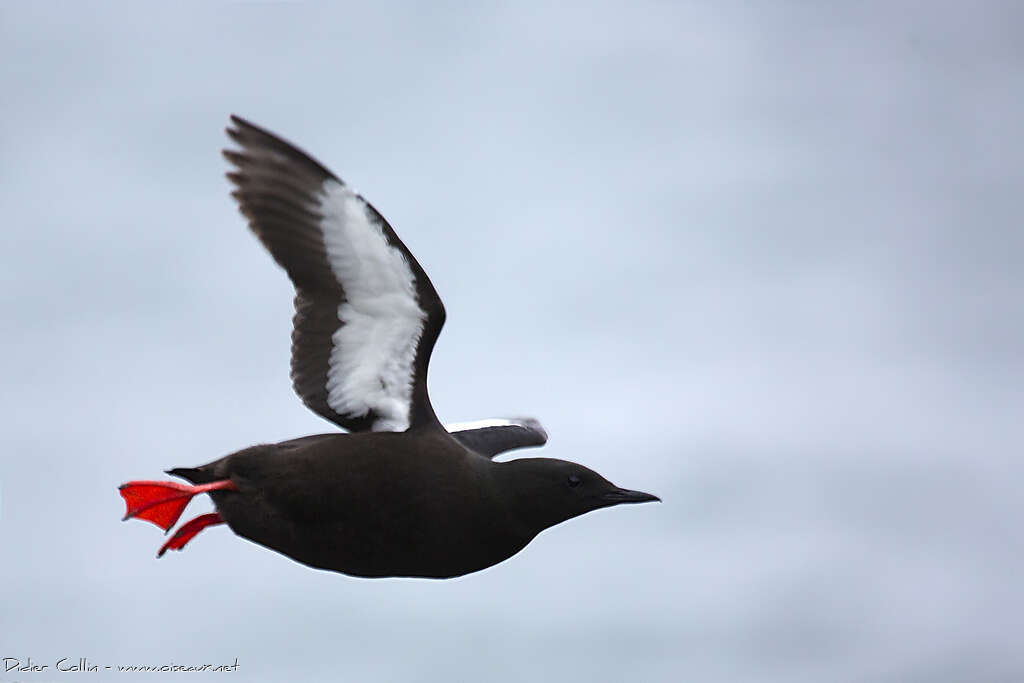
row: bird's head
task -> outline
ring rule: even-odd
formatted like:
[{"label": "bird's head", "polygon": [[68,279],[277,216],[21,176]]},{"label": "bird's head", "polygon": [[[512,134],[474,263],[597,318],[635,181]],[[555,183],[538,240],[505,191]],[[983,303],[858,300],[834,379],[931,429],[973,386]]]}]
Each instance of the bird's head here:
[{"label": "bird's head", "polygon": [[534,533],[590,511],[619,504],[661,501],[658,497],[648,493],[618,487],[596,472],[576,463],[550,458],[522,458],[496,464],[496,474],[503,497],[507,500],[513,515],[529,526]]}]

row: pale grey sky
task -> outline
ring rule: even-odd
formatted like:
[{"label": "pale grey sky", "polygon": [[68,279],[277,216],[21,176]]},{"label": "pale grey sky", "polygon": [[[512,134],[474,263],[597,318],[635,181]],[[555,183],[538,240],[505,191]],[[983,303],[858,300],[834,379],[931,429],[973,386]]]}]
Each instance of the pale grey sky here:
[{"label": "pale grey sky", "polygon": [[[48,673],[0,673],[0,682],[64,680],[51,667],[62,656],[104,665],[239,662],[243,680],[480,681],[1008,681],[1024,679],[1024,539],[1020,485],[1024,478],[1024,232],[1021,227],[1024,14],[1017,3],[776,3],[389,4],[385,7],[292,3],[158,5],[23,3],[0,8],[0,203],[6,215],[0,274],[3,319],[0,457],[0,656],[49,664]],[[366,195],[388,218],[431,277],[450,314],[431,365],[431,394],[442,420],[535,414],[552,435],[542,454],[582,462],[624,486],[656,492],[665,503],[597,512],[547,531],[512,561],[454,581],[360,580],[309,569],[216,528],[182,552],[153,559],[163,538],[150,524],[120,522],[119,482],[213,459],[244,446],[332,429],[292,395],[287,374],[292,288],[235,213],[219,153],[229,112],[242,115],[300,144]],[[102,673],[89,680],[133,680],[131,674]]]}]

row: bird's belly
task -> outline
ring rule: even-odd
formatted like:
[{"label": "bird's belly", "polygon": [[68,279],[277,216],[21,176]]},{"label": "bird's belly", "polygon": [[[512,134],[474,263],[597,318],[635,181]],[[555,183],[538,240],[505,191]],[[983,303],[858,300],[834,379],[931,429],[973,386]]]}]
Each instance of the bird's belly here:
[{"label": "bird's belly", "polygon": [[234,504],[218,505],[221,515],[236,534],[313,567],[361,577],[405,577],[448,578],[481,570],[511,557],[529,542],[478,516],[461,514],[455,519],[430,508],[411,505],[402,510],[352,509],[331,520],[291,519],[273,510],[238,509]]}]

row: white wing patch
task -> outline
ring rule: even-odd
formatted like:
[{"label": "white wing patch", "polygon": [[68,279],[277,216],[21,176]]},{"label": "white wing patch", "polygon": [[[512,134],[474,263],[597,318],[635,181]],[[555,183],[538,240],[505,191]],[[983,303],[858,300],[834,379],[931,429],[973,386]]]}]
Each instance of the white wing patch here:
[{"label": "white wing patch", "polygon": [[327,378],[327,404],[339,414],[360,417],[371,411],[380,416],[372,425],[373,431],[403,431],[409,428],[415,356],[427,315],[419,306],[413,274],[403,254],[388,242],[380,223],[369,218],[366,204],[348,187],[332,179],[324,183],[320,208],[323,218],[320,223],[327,259],[333,273],[345,292],[346,300],[338,307],[338,317],[343,323],[333,335]]},{"label": "white wing patch", "polygon": [[451,433],[452,432],[467,431],[492,427],[519,426],[523,426],[522,421],[515,421],[508,419],[494,418],[474,421],[451,423],[444,425],[446,430]]}]

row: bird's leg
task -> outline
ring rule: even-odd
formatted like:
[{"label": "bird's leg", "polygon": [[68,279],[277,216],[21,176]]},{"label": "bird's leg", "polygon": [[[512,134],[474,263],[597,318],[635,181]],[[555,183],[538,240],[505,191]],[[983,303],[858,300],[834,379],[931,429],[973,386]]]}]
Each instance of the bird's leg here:
[{"label": "bird's leg", "polygon": [[217,512],[205,514],[193,519],[186,523],[180,528],[176,532],[160,549],[157,554],[157,557],[161,557],[168,549],[176,550],[180,550],[203,529],[209,526],[225,523]]},{"label": "bird's leg", "polygon": [[220,490],[236,490],[234,483],[227,479],[199,485],[191,485],[168,481],[134,481],[125,483],[119,487],[120,494],[127,504],[125,520],[135,517],[149,521],[167,531],[177,522],[191,498],[197,494]]}]

